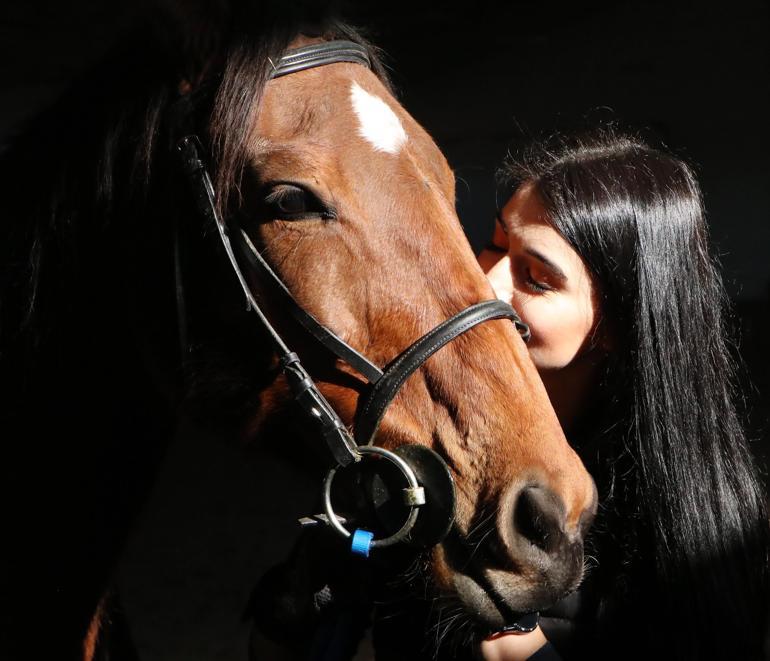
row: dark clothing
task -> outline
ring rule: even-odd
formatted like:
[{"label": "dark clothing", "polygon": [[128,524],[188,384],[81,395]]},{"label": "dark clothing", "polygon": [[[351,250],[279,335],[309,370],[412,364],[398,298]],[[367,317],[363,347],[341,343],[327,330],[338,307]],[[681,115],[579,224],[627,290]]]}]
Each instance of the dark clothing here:
[{"label": "dark clothing", "polygon": [[[540,626],[544,634],[553,647],[552,655],[557,651],[568,659],[577,646],[577,638],[579,634],[579,622],[581,613],[580,608],[584,600],[581,589],[569,595],[552,607],[541,613]],[[558,656],[540,657],[534,654],[532,659],[561,658]]]},{"label": "dark clothing", "polygon": [[562,661],[562,658],[550,642],[548,642],[536,652],[528,658],[528,661]]}]

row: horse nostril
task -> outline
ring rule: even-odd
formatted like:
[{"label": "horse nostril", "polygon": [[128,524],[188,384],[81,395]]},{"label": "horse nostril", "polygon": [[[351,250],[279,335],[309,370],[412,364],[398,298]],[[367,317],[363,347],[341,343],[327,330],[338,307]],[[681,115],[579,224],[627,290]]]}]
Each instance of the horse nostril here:
[{"label": "horse nostril", "polygon": [[547,489],[535,486],[525,487],[519,494],[514,510],[514,529],[516,533],[547,553],[553,553],[559,550],[564,542],[564,509],[559,499],[554,493]]}]

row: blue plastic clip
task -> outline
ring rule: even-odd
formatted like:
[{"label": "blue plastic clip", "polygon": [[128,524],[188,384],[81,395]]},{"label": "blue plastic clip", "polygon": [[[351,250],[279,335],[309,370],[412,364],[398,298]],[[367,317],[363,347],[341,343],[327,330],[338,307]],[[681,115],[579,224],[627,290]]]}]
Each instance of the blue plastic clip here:
[{"label": "blue plastic clip", "polygon": [[351,550],[353,554],[360,555],[364,557],[368,557],[374,533],[361,529],[357,529],[353,532],[352,537]]}]

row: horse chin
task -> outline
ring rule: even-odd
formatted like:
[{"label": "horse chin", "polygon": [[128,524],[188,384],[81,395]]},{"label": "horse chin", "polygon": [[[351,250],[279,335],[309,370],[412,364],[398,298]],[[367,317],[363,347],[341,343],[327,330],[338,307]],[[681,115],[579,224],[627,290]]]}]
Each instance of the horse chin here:
[{"label": "horse chin", "polygon": [[516,621],[524,614],[544,610],[565,597],[577,588],[583,577],[582,567],[559,581],[546,580],[541,576],[533,576],[500,569],[476,567],[453,568],[443,553],[439,552],[436,565],[439,585],[447,592],[454,593],[475,625],[481,637],[500,630]]},{"label": "horse chin", "polygon": [[467,574],[455,573],[452,578],[453,587],[460,601],[483,633],[498,631],[515,621],[523,614],[543,610],[568,594],[571,590],[563,591],[554,591],[538,586],[534,587],[522,577],[497,571],[489,571],[483,586],[473,577]]}]

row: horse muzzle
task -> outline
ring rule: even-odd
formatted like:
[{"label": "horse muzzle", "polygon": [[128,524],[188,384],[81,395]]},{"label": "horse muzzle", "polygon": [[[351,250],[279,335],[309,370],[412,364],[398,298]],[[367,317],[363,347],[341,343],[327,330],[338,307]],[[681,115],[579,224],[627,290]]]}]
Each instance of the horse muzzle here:
[{"label": "horse muzzle", "polygon": [[545,609],[575,590],[582,580],[584,571],[584,538],[596,514],[596,499],[582,514],[576,524],[569,525],[562,502],[549,488],[536,484],[527,484],[510,490],[503,499],[493,528],[479,530],[467,536],[455,529],[443,543],[444,559],[450,572],[451,586],[470,613],[474,615],[481,625],[492,631],[499,630],[520,619],[521,615]]}]

